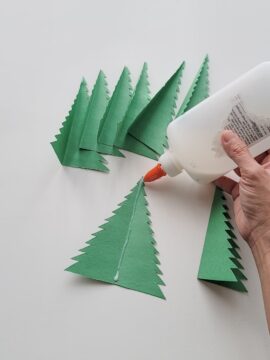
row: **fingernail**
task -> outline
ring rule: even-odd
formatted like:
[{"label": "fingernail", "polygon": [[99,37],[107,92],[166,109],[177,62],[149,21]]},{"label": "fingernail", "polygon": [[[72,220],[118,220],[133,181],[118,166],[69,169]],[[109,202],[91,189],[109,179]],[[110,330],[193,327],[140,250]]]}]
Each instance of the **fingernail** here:
[{"label": "fingernail", "polygon": [[234,138],[234,134],[233,131],[229,130],[225,130],[222,134],[222,139],[223,143],[227,143],[232,139]]}]

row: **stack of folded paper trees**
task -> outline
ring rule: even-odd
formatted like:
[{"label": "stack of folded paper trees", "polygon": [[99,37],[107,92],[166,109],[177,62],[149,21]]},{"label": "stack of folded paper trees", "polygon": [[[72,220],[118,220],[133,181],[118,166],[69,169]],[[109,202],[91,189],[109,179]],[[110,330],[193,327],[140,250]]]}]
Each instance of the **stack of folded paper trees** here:
[{"label": "stack of folded paper trees", "polygon": [[[124,156],[120,150],[122,149],[157,160],[166,147],[166,130],[169,123],[176,117],[181,115],[203,100],[209,95],[208,66],[208,57],[206,56],[177,113],[176,103],[185,64],[183,63],[151,100],[150,95],[146,63],[144,64],[134,91],[132,90],[129,69],[124,68],[111,97],[109,95],[105,75],[101,70],[89,97],[86,81],[82,80],[76,99],[60,131],[52,145],[62,165],[108,172],[104,155]],[[94,279],[103,281],[157,296],[164,297],[159,285],[164,285],[160,277],[161,273],[159,266],[153,233],[151,229],[143,180],[140,180],[114,213],[88,243],[81,253],[73,259],[77,261],[66,270]],[[226,200],[221,191],[216,189],[213,202],[199,270],[198,278],[241,291],[246,291],[242,281],[246,279],[242,272],[243,268],[239,260],[238,247],[231,223]]]}]

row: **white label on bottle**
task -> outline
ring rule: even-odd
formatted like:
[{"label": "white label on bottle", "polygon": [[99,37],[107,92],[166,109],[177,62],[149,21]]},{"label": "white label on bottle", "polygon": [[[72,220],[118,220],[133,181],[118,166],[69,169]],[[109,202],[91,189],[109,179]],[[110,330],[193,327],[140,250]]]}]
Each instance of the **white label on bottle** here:
[{"label": "white label on bottle", "polygon": [[252,145],[258,142],[264,138],[270,135],[270,119],[262,116],[259,117],[253,114],[247,112],[239,95],[234,98],[234,104],[232,110],[227,119],[226,124],[224,127],[225,130],[231,130],[235,132],[248,146]]},{"label": "white label on bottle", "polygon": [[237,134],[246,144],[249,147],[262,140],[270,135],[270,118],[262,116],[258,116],[247,111],[244,106],[243,102],[239,95],[238,95],[233,98],[233,104],[232,109],[227,118],[224,122],[220,131],[215,138],[212,145],[212,149],[218,157],[225,154],[220,141],[220,137],[222,130],[231,130]]}]

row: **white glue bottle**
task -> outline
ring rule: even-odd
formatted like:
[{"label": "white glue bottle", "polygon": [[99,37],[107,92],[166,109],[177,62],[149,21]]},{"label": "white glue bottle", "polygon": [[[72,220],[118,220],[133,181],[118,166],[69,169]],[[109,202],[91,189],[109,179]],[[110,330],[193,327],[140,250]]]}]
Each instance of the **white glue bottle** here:
[{"label": "white glue bottle", "polygon": [[173,177],[185,170],[193,179],[201,183],[209,183],[237,167],[224,151],[221,144],[221,132],[225,129],[234,131],[247,145],[253,157],[258,155],[270,148],[270,62],[265,62],[257,66],[179,117],[170,123],[167,130],[167,134],[169,147],[159,159],[159,164],[144,177],[145,181],[152,181],[167,174]]}]

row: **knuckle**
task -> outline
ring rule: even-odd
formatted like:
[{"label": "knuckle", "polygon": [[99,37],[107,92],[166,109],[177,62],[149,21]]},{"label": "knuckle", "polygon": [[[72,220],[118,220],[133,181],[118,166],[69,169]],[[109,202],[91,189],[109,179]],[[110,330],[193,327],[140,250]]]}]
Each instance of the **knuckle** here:
[{"label": "knuckle", "polygon": [[237,143],[233,143],[232,145],[231,143],[230,151],[232,155],[236,157],[240,157],[245,154],[247,150],[247,146],[245,144]]}]

